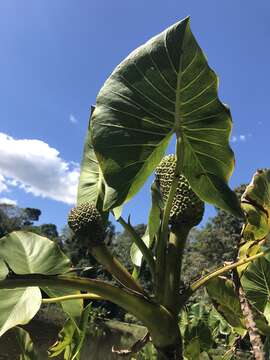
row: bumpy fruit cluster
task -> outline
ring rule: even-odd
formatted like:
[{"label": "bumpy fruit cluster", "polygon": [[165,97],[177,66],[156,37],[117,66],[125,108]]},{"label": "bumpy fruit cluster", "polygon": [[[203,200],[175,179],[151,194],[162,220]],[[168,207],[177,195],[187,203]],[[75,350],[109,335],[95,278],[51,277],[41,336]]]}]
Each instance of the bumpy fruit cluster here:
[{"label": "bumpy fruit cluster", "polygon": [[[204,202],[200,200],[198,196],[194,193],[189,184],[186,178],[182,174],[180,176],[175,196],[173,200],[172,206],[170,214],[170,224],[174,226],[181,224],[186,224],[192,227],[198,224],[201,220],[203,216],[204,210]],[[169,155],[164,157],[156,169],[156,180],[159,186],[164,202],[167,201],[172,182],[174,175],[176,163],[176,159],[175,155]]]},{"label": "bumpy fruit cluster", "polygon": [[101,215],[96,208],[95,205],[89,202],[86,202],[76,207],[71,210],[68,218],[68,222],[69,226],[73,231],[77,237],[86,242],[91,246],[96,246],[103,242],[105,235],[105,231]]}]

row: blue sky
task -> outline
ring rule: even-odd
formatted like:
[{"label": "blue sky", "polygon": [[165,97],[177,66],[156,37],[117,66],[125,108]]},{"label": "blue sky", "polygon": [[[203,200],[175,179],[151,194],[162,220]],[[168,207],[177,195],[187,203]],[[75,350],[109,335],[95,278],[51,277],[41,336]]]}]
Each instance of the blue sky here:
[{"label": "blue sky", "polygon": [[[84,139],[86,132],[90,106],[95,103],[97,92],[116,65],[134,49],[156,34],[187,15],[191,15],[191,27],[200,45],[204,49],[210,65],[220,77],[219,96],[231,108],[234,124],[231,144],[236,156],[236,167],[231,182],[231,187],[249,181],[257,168],[269,166],[269,134],[270,32],[270,2],[265,0],[257,2],[247,1],[186,1],[172,0],[167,2],[155,0],[142,1],[68,0],[47,1],[41,0],[1,0],[0,5],[0,158],[0,197],[14,200],[22,207],[36,207],[42,210],[41,221],[55,223],[61,228],[66,222],[67,213],[72,205],[76,191],[76,184]],[[142,191],[125,209],[125,214],[132,212],[133,223],[146,222],[148,207],[147,188]],[[207,216],[214,213],[209,207]]]}]

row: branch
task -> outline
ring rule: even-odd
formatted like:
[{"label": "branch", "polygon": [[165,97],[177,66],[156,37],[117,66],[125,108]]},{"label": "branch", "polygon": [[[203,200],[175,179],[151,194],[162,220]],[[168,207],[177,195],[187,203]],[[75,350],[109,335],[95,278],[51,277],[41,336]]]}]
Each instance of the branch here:
[{"label": "branch", "polygon": [[185,247],[187,236],[189,232],[190,228],[183,224],[180,229],[175,229],[170,232],[168,247],[166,257],[165,282],[164,300],[163,303],[165,307],[169,309],[172,313],[177,314],[180,306],[182,306],[179,292],[181,275],[182,259]]},{"label": "branch", "polygon": [[130,223],[129,221],[127,222],[120,216],[118,220],[117,220],[123,227],[131,236],[133,241],[137,246],[143,255],[148,264],[153,278],[154,278],[155,270],[155,262],[152,253],[148,247],[146,245],[142,239],[134,228]]},{"label": "branch", "polygon": [[100,300],[104,300],[102,297],[93,293],[82,294],[82,293],[80,294],[75,294],[58,297],[52,298],[43,298],[42,301],[43,304],[54,303],[56,303],[71,300],[81,299]]},{"label": "branch", "polygon": [[204,276],[199,279],[192,284],[190,286],[189,290],[191,294],[193,293],[201,287],[205,285],[209,281],[214,278],[223,274],[233,269],[255,260],[265,255],[270,252],[270,248],[266,250],[261,252],[253,256],[244,258],[244,259],[238,261],[228,265],[223,266]]},{"label": "branch", "polygon": [[[154,302],[142,294],[123,288],[119,288],[103,281],[81,278],[70,277],[63,275],[54,275],[29,274],[25,275],[15,275],[11,278],[0,281],[0,289],[6,289],[23,288],[31,286],[44,287],[62,288],[88,291],[116,304],[132,314],[145,324],[149,331],[155,347],[166,348],[172,346],[177,342],[179,336],[177,323],[175,323],[171,314],[162,306]],[[162,332],[160,327],[162,323]]]},{"label": "branch", "polygon": [[131,275],[128,271],[112,254],[105,244],[101,244],[101,245],[90,247],[89,250],[92,256],[102,265],[103,265],[106,270],[111,273],[112,276],[117,280],[124,286],[136,292],[143,294],[145,293],[143,289],[140,285]]},{"label": "branch", "polygon": [[177,188],[179,180],[181,159],[180,148],[181,139],[177,135],[176,146],[176,163],[174,176],[172,182],[167,200],[165,204],[162,221],[160,235],[158,239],[157,248],[156,274],[156,293],[158,298],[163,297],[164,294],[160,294],[165,290],[163,288],[164,282],[166,263],[166,249],[168,240],[169,232],[169,222],[171,209],[173,201]]}]

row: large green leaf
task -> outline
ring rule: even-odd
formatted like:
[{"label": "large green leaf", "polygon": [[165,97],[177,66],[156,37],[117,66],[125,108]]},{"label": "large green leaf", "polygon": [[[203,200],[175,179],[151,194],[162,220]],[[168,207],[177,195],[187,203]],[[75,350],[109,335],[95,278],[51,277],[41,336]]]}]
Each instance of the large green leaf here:
[{"label": "large green leaf", "polygon": [[243,274],[241,279],[241,283],[248,299],[253,306],[257,309],[264,314],[270,325],[270,314],[269,310],[270,304],[269,298],[270,300],[270,257],[268,254],[265,258],[260,258],[251,263]]},{"label": "large green leaf", "polygon": [[181,138],[181,170],[187,178],[192,188],[202,199],[237,215],[242,214],[235,194],[226,186],[234,168],[234,157],[228,141],[231,130],[231,117],[229,109],[218,99],[217,92],[218,82],[216,74],[211,70],[203,53],[190,30],[189,19],[187,18],[175,24],[134,51],[117,67],[99,92],[91,123],[93,145],[104,176],[111,190],[105,192],[104,208],[110,209],[132,198],[141,187],[160,161],[174,132]]},{"label": "large green leaf", "polygon": [[241,205],[246,214],[247,218],[247,222],[244,228],[243,233],[243,237],[247,240],[260,240],[266,237],[270,230],[270,169],[263,170],[258,170],[253,177],[252,181],[247,187],[241,199]]},{"label": "large green leaf", "polygon": [[21,352],[19,360],[38,360],[38,357],[34,347],[34,345],[27,331],[19,327],[14,328],[16,339],[19,345]]},{"label": "large green leaf", "polygon": [[29,287],[27,288],[1,289],[0,296],[0,337],[8,330],[12,328],[17,325],[22,325],[28,323],[35,315],[39,309],[41,305],[41,293],[38,287]]},{"label": "large green leaf", "polygon": [[[102,173],[99,166],[91,141],[90,120],[89,125],[87,136],[85,142],[80,174],[78,189],[77,202],[79,204],[86,202],[91,202],[97,205],[98,200],[103,196],[104,188],[104,183]],[[91,115],[92,115],[94,108],[93,106],[91,109]]]},{"label": "large green leaf", "polygon": [[2,258],[9,266],[14,273],[19,274],[26,274],[35,273],[51,275],[57,274],[61,274],[67,271],[71,266],[70,261],[53,241],[34,233],[22,231],[15,231],[0,239],[0,259]]},{"label": "large green leaf", "polygon": [[[5,278],[8,273],[8,269],[5,263],[7,263],[11,270],[17,275],[24,274],[31,274],[35,273],[49,275],[53,275],[65,273],[70,267],[70,261],[53,241],[33,233],[21,231],[15,231],[0,239],[0,279]],[[38,287],[26,287],[28,288],[2,289],[0,297],[0,336],[9,329],[19,324],[25,324],[30,321],[39,309],[41,302],[41,294]],[[81,311],[80,300],[74,301],[66,305],[66,310],[70,315],[79,316]],[[63,289],[54,292],[59,296],[67,293],[67,290]],[[54,289],[46,289],[52,293]]]},{"label": "large green leaf", "polygon": [[244,335],[246,332],[244,318],[242,313],[239,299],[236,295],[233,283],[231,280],[221,277],[217,277],[208,282],[206,287],[207,291],[215,306],[217,310],[226,320],[240,335]]}]

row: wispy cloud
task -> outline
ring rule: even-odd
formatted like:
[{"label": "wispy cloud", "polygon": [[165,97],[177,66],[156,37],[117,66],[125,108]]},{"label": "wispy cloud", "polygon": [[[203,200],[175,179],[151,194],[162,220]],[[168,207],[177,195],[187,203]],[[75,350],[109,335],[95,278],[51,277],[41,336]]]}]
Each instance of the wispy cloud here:
[{"label": "wispy cloud", "polygon": [[15,206],[17,205],[17,201],[15,200],[13,200],[8,198],[2,197],[4,198],[0,198],[0,204],[10,205]]},{"label": "wispy cloud", "polygon": [[38,196],[49,198],[69,204],[75,203],[79,173],[79,165],[75,163],[64,161],[60,156],[59,151],[51,147],[46,143],[40,140],[30,139],[15,139],[4,133],[0,133],[0,192],[8,191],[13,187],[18,187],[22,189],[26,192]]},{"label": "wispy cloud", "polygon": [[245,134],[241,134],[238,136],[239,135],[234,135],[231,137],[231,141],[232,143],[241,142],[246,142],[248,139],[249,138],[253,135],[250,134],[246,135]]},{"label": "wispy cloud", "polygon": [[69,117],[69,121],[73,124],[77,124],[78,122],[77,118],[72,114],[70,114]]}]

